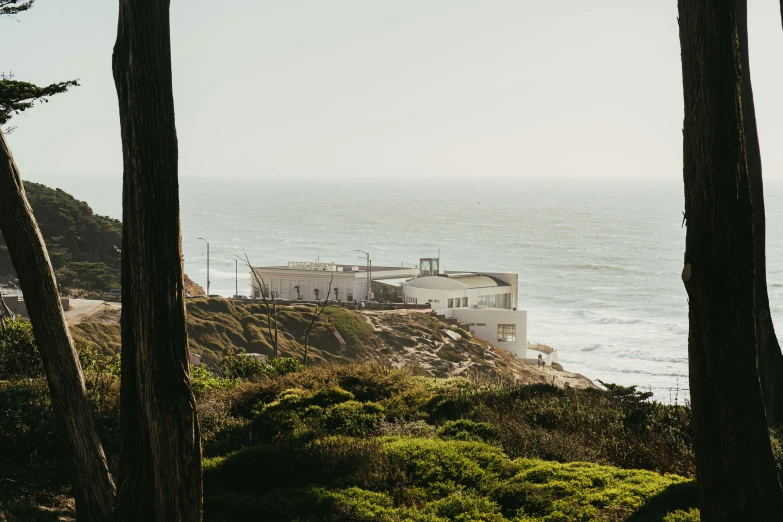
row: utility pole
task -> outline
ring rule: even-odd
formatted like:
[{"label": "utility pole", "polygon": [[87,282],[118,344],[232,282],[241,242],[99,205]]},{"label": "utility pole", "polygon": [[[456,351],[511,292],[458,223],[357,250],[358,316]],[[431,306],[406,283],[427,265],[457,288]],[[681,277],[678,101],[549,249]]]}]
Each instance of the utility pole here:
[{"label": "utility pole", "polygon": [[367,280],[367,290],[366,301],[369,305],[371,290],[371,267],[370,254],[362,250],[356,249],[355,248],[355,252],[360,252],[365,254],[368,272]]},{"label": "utility pole", "polygon": [[206,292],[208,298],[210,294],[209,290],[210,286],[210,259],[209,246],[210,248],[209,242],[204,238],[200,237],[196,239],[204,240],[207,246],[207,283]]}]

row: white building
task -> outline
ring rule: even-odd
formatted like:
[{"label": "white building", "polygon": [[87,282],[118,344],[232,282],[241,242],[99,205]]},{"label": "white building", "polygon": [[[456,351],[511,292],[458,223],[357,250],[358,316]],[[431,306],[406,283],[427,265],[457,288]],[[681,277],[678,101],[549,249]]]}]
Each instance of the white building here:
[{"label": "white building", "polygon": [[527,312],[523,310],[514,310],[483,308],[454,308],[438,311],[439,315],[449,318],[454,318],[461,324],[467,326],[470,332],[479,338],[495,345],[511,353],[516,357],[526,359],[528,346],[527,337]]},{"label": "white building", "polygon": [[[328,299],[335,299],[334,288],[340,301],[363,300],[368,294],[368,282],[372,281],[371,287],[377,296],[382,293],[388,296],[394,293],[408,304],[428,304],[439,314],[467,325],[471,332],[481,339],[507,350],[519,358],[527,358],[527,312],[517,309],[518,275],[513,273],[484,273],[453,271],[440,272],[438,259],[421,259],[420,267],[385,267],[289,262],[287,266],[254,267],[253,271],[263,281],[265,296],[293,301],[325,299],[331,282],[333,291]],[[261,298],[261,289],[251,272],[251,297]]]},{"label": "white building", "polygon": [[[265,286],[266,297],[290,300],[308,300],[325,299],[332,280],[332,292],[328,299],[335,299],[335,289],[337,298],[343,301],[350,301],[364,299],[368,296],[368,281],[385,283],[396,288],[405,281],[419,275],[419,269],[412,267],[397,267],[342,265],[331,263],[299,262],[289,262],[287,266],[253,267],[255,273]],[[261,298],[261,291],[255,277],[251,274],[251,298]]]},{"label": "white building", "polygon": [[442,274],[419,277],[408,281],[403,284],[403,294],[406,303],[415,304],[431,303],[432,309],[461,308],[496,308],[512,310],[517,307],[518,274],[509,273],[480,273],[447,271]]},{"label": "white building", "polygon": [[417,304],[428,303],[442,316],[455,319],[461,324],[467,325],[470,331],[478,337],[510,352],[520,358],[527,358],[527,311],[517,310],[518,274],[512,273],[486,273],[447,271],[441,274],[437,266],[433,266],[433,270],[422,276],[403,283],[403,297],[406,303]]}]

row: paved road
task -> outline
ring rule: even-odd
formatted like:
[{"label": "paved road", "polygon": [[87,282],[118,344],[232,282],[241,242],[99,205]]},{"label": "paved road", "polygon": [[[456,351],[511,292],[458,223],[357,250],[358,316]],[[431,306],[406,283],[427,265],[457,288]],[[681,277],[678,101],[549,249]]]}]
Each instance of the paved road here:
[{"label": "paved road", "polygon": [[108,302],[101,300],[71,299],[69,310],[65,312],[66,319],[71,326],[81,323],[86,319],[105,310],[121,309],[120,303],[114,302]]}]

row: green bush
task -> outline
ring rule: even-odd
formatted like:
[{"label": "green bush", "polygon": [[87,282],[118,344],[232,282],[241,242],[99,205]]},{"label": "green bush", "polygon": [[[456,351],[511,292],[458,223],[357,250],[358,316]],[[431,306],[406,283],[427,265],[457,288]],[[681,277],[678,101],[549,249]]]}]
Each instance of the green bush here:
[{"label": "green bush", "polygon": [[381,421],[384,417],[384,411],[383,407],[376,403],[368,402],[362,403],[355,401],[348,401],[329,407],[326,411],[324,416],[326,431],[331,434],[343,434],[353,436],[367,436],[378,430]]},{"label": "green bush", "polygon": [[473,440],[487,442],[497,442],[499,432],[497,428],[491,424],[484,422],[477,422],[466,419],[461,419],[456,421],[448,421],[440,428],[438,434],[443,438],[458,440]]},{"label": "green bush", "polygon": [[[652,520],[691,521],[698,501],[695,488],[684,489],[687,495],[668,501],[665,492],[693,483],[680,477],[583,463],[562,464],[528,459],[510,460],[497,448],[481,443],[404,437],[359,439],[344,436],[320,438],[297,450],[262,446],[247,449],[220,459],[207,459],[205,465],[206,513],[219,513],[227,520],[257,520],[262,508],[265,520],[420,521],[481,521],[502,522],[624,520],[636,513]],[[654,514],[647,508],[656,503]],[[206,520],[218,520],[207,515]]]},{"label": "green bush", "polygon": [[227,378],[235,378],[247,380],[253,379],[266,374],[266,363],[254,357],[250,357],[241,354],[239,355],[227,355],[219,362],[219,368],[221,375]]},{"label": "green bush", "polygon": [[223,378],[215,376],[202,366],[197,366],[191,365],[190,372],[191,387],[195,396],[199,397],[215,391],[235,388],[239,383],[238,379]]},{"label": "green bush", "polygon": [[688,510],[677,510],[664,516],[662,522],[700,522],[701,519],[699,510],[695,508],[692,508]]},{"label": "green bush", "polygon": [[43,375],[43,365],[35,343],[31,325],[28,321],[20,318],[7,321],[4,328],[0,329],[0,380],[8,380],[37,377]]}]

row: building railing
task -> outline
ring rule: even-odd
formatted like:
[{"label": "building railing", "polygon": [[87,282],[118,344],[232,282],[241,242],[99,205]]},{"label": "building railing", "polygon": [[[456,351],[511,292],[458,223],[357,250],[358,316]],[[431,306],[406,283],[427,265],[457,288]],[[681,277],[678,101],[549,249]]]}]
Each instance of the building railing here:
[{"label": "building railing", "polygon": [[[409,309],[431,309],[430,303],[422,304],[392,303],[366,303],[363,309],[361,303],[355,303],[352,301],[334,301],[330,299],[327,306],[339,306],[346,309],[353,310],[386,310]],[[314,300],[293,300],[275,299],[276,304],[286,306],[293,306],[302,304],[307,305],[319,305],[323,304],[323,300],[318,301]],[[231,298],[234,303],[259,303],[263,304],[264,300],[260,298],[237,299]],[[273,299],[267,298],[267,302],[272,303]]]}]

